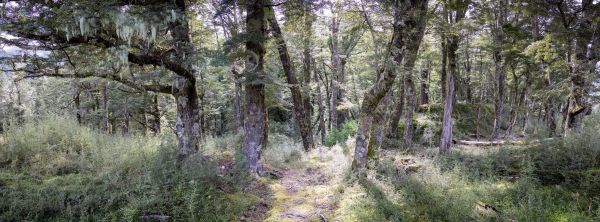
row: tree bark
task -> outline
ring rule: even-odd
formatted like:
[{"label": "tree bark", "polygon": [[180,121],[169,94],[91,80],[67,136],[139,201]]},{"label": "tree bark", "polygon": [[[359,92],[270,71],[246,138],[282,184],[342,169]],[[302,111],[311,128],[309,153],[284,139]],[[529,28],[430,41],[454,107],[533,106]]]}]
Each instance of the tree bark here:
[{"label": "tree bark", "polygon": [[419,105],[429,104],[429,86],[428,82],[430,73],[430,66],[431,62],[429,60],[425,69],[421,70],[421,78],[420,97],[420,101]]},{"label": "tree bark", "polygon": [[598,60],[597,53],[593,51],[597,48],[597,33],[599,29],[598,24],[594,24],[593,19],[598,17],[600,13],[596,10],[598,3],[592,5],[592,0],[586,0],[582,2],[582,14],[578,29],[576,31],[576,39],[573,45],[574,57],[572,62],[573,66],[570,70],[569,76],[571,81],[570,98],[571,103],[569,106],[566,134],[574,130],[581,129],[584,116],[591,112],[592,106],[589,99],[591,84]]},{"label": "tree bark", "polygon": [[231,67],[231,72],[234,78],[234,109],[236,125],[235,131],[236,133],[242,130],[243,130],[244,124],[244,120],[242,103],[241,92],[242,88],[241,79],[241,75],[236,71],[234,67]]},{"label": "tree bark", "polygon": [[497,11],[494,14],[495,18],[493,27],[492,31],[494,37],[493,58],[495,65],[496,88],[495,111],[495,115],[493,131],[492,136],[493,139],[497,138],[499,134],[499,128],[502,121],[502,116],[504,107],[505,93],[505,78],[506,80],[505,65],[502,56],[502,46],[504,39],[504,34],[502,29],[506,18],[506,4],[505,0],[499,0],[497,5],[494,6]]},{"label": "tree bark", "polygon": [[[199,147],[200,133],[200,127],[198,95],[196,87],[196,80],[192,71],[190,76],[176,75],[173,86],[173,95],[175,98],[177,108],[176,121],[174,129],[176,135],[178,139],[179,148],[178,157],[180,161],[186,158],[190,155],[197,152]],[[190,31],[186,17],[184,15],[183,19],[179,19],[171,24],[171,34],[175,43],[176,52],[175,57],[175,61],[187,70],[193,70],[189,58],[194,52],[193,46],[189,35]],[[181,0],[176,0],[175,3],[180,13],[185,14],[186,10],[185,1]]]},{"label": "tree bark", "polygon": [[265,51],[264,47],[265,31],[265,4],[264,0],[248,0],[246,3],[246,27],[249,37],[246,42],[246,49],[249,54],[245,70],[245,75],[251,78],[246,82],[245,87],[246,100],[245,131],[245,135],[242,147],[242,152],[245,158],[245,164],[249,171],[260,175],[262,170],[261,157],[261,150],[266,144],[267,138],[268,126],[263,78],[265,77],[264,68],[264,57]]},{"label": "tree bark", "polygon": [[336,129],[340,126],[339,117],[337,107],[339,104],[338,100],[340,87],[339,77],[341,72],[342,72],[341,67],[342,68],[338,44],[338,40],[339,22],[335,15],[332,16],[331,33],[331,42],[332,64],[332,74],[330,80],[330,93],[331,91],[330,100],[330,120],[331,128]]},{"label": "tree bark", "polygon": [[[288,52],[286,43],[275,16],[273,9],[271,8],[268,16],[268,20],[270,24],[272,33],[276,39],[279,55],[290,91],[292,96],[293,110],[294,118],[299,128],[303,145],[305,152],[311,150],[314,146],[310,121],[310,117],[306,112],[306,107],[301,92],[299,83],[294,72],[293,64]],[[309,71],[308,75],[310,75]]]},{"label": "tree bark", "polygon": [[405,102],[404,100],[405,96],[404,95],[405,91],[404,87],[405,87],[403,76],[399,78],[401,79],[399,82],[399,87],[396,93],[396,104],[395,111],[393,114],[389,124],[388,136],[393,138],[397,138],[399,137],[398,132],[398,124],[403,115]]},{"label": "tree bark", "polygon": [[[444,105],[442,126],[440,148],[440,153],[444,154],[449,153],[452,143],[452,114],[454,106],[454,99],[456,95],[455,90],[455,77],[458,73],[457,72],[456,50],[457,51],[460,38],[459,34],[454,34],[447,37],[447,58],[448,66],[445,85],[446,91],[446,95],[444,99]],[[464,6],[453,10],[455,13],[450,12],[449,21],[448,22],[455,24],[464,18],[468,1],[464,1]]]},{"label": "tree bark", "polygon": [[408,77],[405,81],[406,108],[405,113],[404,143],[404,148],[411,148],[413,139],[413,121],[415,108],[417,103],[416,99],[415,86],[412,78]]},{"label": "tree bark", "polygon": [[[373,119],[372,113],[376,108],[380,101],[391,88],[396,77],[396,72],[389,67],[386,67],[385,71],[381,73],[381,77],[365,94],[361,107],[359,117],[359,126],[356,135],[356,144],[354,158],[352,165],[354,169],[365,169],[367,162],[367,156],[371,134],[371,126]],[[419,17],[425,15],[427,10],[427,0],[401,1],[395,2],[394,9],[394,29],[390,47],[388,52],[396,64],[401,64],[405,55],[407,38],[411,37],[417,33],[417,27],[424,24],[418,24]]]},{"label": "tree bark", "polygon": [[[319,121],[319,128],[321,139],[321,143],[324,144],[325,142],[326,137],[325,116],[325,108],[323,104],[323,100],[321,92],[321,85],[317,80],[316,89],[317,101],[319,116],[320,116]],[[316,66],[314,71],[315,79],[318,80],[318,70],[317,71]]]},{"label": "tree bark", "polygon": [[308,126],[311,126],[311,118],[313,113],[313,109],[311,101],[311,86],[310,88],[312,67],[311,60],[311,49],[312,27],[313,20],[312,9],[312,5],[311,1],[303,1],[303,11],[304,29],[303,42],[303,74],[302,91],[304,110],[305,115],[307,116]]}]

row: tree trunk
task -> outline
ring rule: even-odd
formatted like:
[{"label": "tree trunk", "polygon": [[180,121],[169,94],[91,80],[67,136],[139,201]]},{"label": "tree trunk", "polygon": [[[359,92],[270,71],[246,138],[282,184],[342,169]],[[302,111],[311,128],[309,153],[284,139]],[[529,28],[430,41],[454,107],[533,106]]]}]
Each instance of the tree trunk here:
[{"label": "tree trunk", "polygon": [[[447,37],[447,46],[446,44],[447,52],[448,72],[446,76],[446,96],[444,99],[444,106],[442,126],[440,148],[440,153],[445,154],[450,152],[452,141],[452,114],[454,106],[454,99],[456,95],[455,90],[455,78],[457,74],[457,59],[456,52],[458,48],[459,40],[459,34],[454,34]],[[453,9],[454,13],[450,12],[448,17],[449,21],[454,24],[459,22],[464,18],[468,3],[463,5],[465,6],[457,9]]]},{"label": "tree trunk", "polygon": [[372,134],[374,134],[374,137],[371,137],[371,141],[368,143],[372,146],[368,148],[370,149],[379,150],[382,146],[386,131],[386,123],[388,118],[389,112],[389,105],[392,99],[392,91],[390,88],[386,94],[377,107],[373,115],[373,127]]},{"label": "tree trunk", "polygon": [[241,79],[241,75],[237,72],[233,66],[230,69],[233,76],[234,84],[234,112],[236,124],[234,131],[236,133],[243,129],[243,124],[244,120],[243,115],[242,109],[243,110],[242,106],[241,91],[242,86],[240,80]]},{"label": "tree trunk", "polygon": [[411,148],[413,139],[413,124],[414,112],[417,104],[416,97],[415,86],[413,81],[409,74],[406,79],[405,82],[406,107],[405,114],[404,140],[404,148]]},{"label": "tree trunk", "polygon": [[[380,101],[388,92],[392,86],[396,77],[396,72],[388,67],[386,69],[376,83],[365,94],[361,107],[359,117],[359,126],[356,135],[356,144],[354,158],[352,165],[354,169],[365,169],[367,162],[367,155],[369,146],[369,142],[371,134],[371,126],[373,119],[373,113]],[[423,25],[417,21],[424,21],[420,17],[425,16],[427,11],[427,0],[407,1],[396,2],[394,6],[394,30],[391,43],[388,52],[396,64],[401,64],[405,55],[406,45],[407,40],[417,33],[418,27]]]},{"label": "tree trunk", "polygon": [[495,65],[496,88],[495,111],[494,127],[493,128],[492,139],[498,138],[500,125],[502,122],[502,117],[504,105],[505,89],[505,78],[506,80],[505,65],[502,56],[502,46],[504,39],[504,34],[502,29],[506,18],[505,7],[505,0],[500,0],[496,6],[495,18],[493,27],[492,31],[494,37],[493,58]]},{"label": "tree trunk", "polygon": [[158,104],[158,95],[152,93],[151,98],[151,109],[150,114],[152,117],[150,121],[150,129],[154,135],[159,135],[161,132],[161,125],[160,118],[161,120],[160,110]]},{"label": "tree trunk", "polygon": [[597,53],[593,51],[597,48],[597,35],[598,25],[593,23],[593,18],[598,18],[598,11],[593,11],[594,8],[591,0],[587,0],[582,3],[582,14],[577,31],[575,43],[573,45],[574,57],[572,62],[573,66],[570,70],[569,76],[571,81],[570,98],[571,103],[569,107],[566,133],[574,130],[581,129],[584,116],[591,112],[592,106],[589,100],[590,91],[592,79],[596,70],[598,60]]},{"label": "tree trunk", "polygon": [[245,83],[246,105],[246,112],[244,125],[245,131],[245,135],[242,147],[242,152],[245,158],[245,163],[250,172],[260,174],[262,170],[262,165],[260,161],[261,150],[266,144],[267,138],[268,126],[263,78],[265,77],[264,68],[264,57],[265,51],[264,47],[265,29],[265,14],[264,10],[265,6],[264,0],[246,0],[246,26],[248,35],[253,37],[246,40],[246,49],[249,54],[245,70],[245,75],[252,79]]},{"label": "tree trunk", "polygon": [[80,88],[78,83],[76,83],[74,88],[73,91],[73,99],[75,111],[76,119],[78,124],[81,125],[82,123],[81,107],[80,102],[81,88]]},{"label": "tree trunk", "polygon": [[102,91],[101,89],[102,97],[103,119],[103,124],[102,126],[104,131],[108,134],[110,134],[111,133],[109,119],[109,115],[110,113],[108,103],[109,98],[108,97],[108,88],[109,82],[106,82],[102,83]]},{"label": "tree trunk", "polygon": [[445,101],[447,91],[446,87],[447,85],[446,80],[447,82],[447,55],[448,51],[447,46],[447,42],[446,34],[441,34],[441,62],[440,79],[440,83],[442,95],[442,101]]},{"label": "tree trunk", "polygon": [[421,78],[420,97],[420,105],[429,104],[429,87],[428,83],[430,70],[430,63],[428,60],[428,64],[426,68],[422,70],[421,71]]},{"label": "tree trunk", "polygon": [[[175,46],[175,61],[180,64],[188,71],[189,75],[176,75],[173,85],[173,95],[175,99],[177,108],[176,121],[174,131],[178,140],[179,150],[177,158],[180,162],[190,155],[198,151],[200,135],[198,93],[196,87],[196,80],[192,70],[192,61],[189,59],[194,52],[193,45],[190,38],[190,33],[186,17],[184,15],[183,19],[179,19],[170,25],[170,30]],[[186,11],[185,1],[181,0],[176,0],[175,3],[179,13],[185,15]]]},{"label": "tree trunk", "polygon": [[405,85],[404,82],[403,77],[400,77],[401,80],[399,82],[399,87],[396,93],[397,95],[395,96],[396,100],[396,104],[395,110],[389,124],[388,131],[388,136],[393,138],[397,138],[399,137],[398,132],[398,126],[399,122],[402,117],[404,110],[404,106],[405,100],[404,102],[405,95],[404,97],[405,89],[404,90]]},{"label": "tree trunk", "polygon": [[[323,104],[323,100],[321,92],[321,89],[319,81],[317,81],[316,88],[317,99],[319,116],[320,116],[319,121],[319,128],[321,139],[321,143],[324,144],[325,142],[326,137],[325,116],[325,108]],[[317,70],[315,66],[314,76],[315,74],[315,79],[319,79],[317,76]]]},{"label": "tree trunk", "polygon": [[[277,46],[279,55],[289,88],[291,92],[292,98],[294,119],[295,119],[301,134],[304,150],[308,151],[315,147],[314,146],[310,121],[310,117],[306,112],[304,101],[301,92],[299,83],[294,72],[293,64],[288,52],[286,43],[275,16],[273,9],[271,7],[268,19],[271,27],[271,31],[277,42]],[[310,75],[309,71],[308,75]]]},{"label": "tree trunk", "polygon": [[331,33],[331,42],[332,64],[332,74],[330,80],[330,93],[331,91],[330,100],[330,123],[332,129],[337,129],[339,126],[339,117],[337,107],[339,103],[338,99],[339,95],[340,82],[339,81],[339,76],[341,72],[341,62],[338,45],[338,40],[339,22],[336,16],[332,16]]},{"label": "tree trunk", "polygon": [[[313,16],[311,11],[312,7],[311,1],[304,1],[303,10],[304,29],[303,44],[303,72],[302,93],[304,109],[304,112],[307,117],[308,126],[311,126],[311,119],[313,111],[311,100],[311,86],[310,88],[312,67],[311,60],[311,46],[312,30]],[[313,144],[312,139],[311,140],[311,144]]]}]

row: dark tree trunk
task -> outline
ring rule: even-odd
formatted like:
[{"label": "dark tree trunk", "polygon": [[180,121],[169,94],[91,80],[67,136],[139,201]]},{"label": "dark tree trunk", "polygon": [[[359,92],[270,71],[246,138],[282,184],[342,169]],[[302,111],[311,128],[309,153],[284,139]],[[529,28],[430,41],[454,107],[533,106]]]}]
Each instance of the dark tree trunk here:
[{"label": "dark tree trunk", "polygon": [[[379,104],[381,99],[386,95],[392,86],[396,77],[396,72],[388,67],[386,67],[385,71],[381,73],[381,78],[365,93],[363,101],[361,105],[359,117],[359,126],[356,135],[356,144],[354,158],[352,165],[354,169],[365,169],[367,164],[367,156],[371,134],[371,126],[373,119],[373,112]],[[427,0],[417,1],[403,1],[395,2],[394,9],[394,29],[390,47],[388,52],[396,64],[401,64],[405,55],[406,45],[407,40],[417,33],[418,27],[425,25],[418,22],[425,20],[419,18],[426,15],[427,9]]]},{"label": "dark tree trunk", "polygon": [[430,69],[430,61],[428,61],[428,64],[426,68],[422,70],[421,71],[421,78],[420,97],[420,105],[429,104],[429,84],[428,84]]},{"label": "dark tree trunk", "polygon": [[81,89],[78,84],[77,84],[74,89],[73,95],[73,99],[75,111],[76,119],[79,125],[83,124],[82,123],[81,106],[80,97],[81,93]]},{"label": "dark tree trunk", "polygon": [[261,149],[266,145],[267,139],[268,126],[263,78],[265,77],[264,68],[264,57],[265,51],[264,46],[265,30],[265,5],[264,0],[247,0],[246,3],[246,27],[248,35],[251,36],[246,42],[246,48],[249,53],[245,70],[245,76],[249,76],[250,80],[245,84],[246,106],[246,112],[244,125],[245,131],[245,135],[242,147],[242,152],[245,158],[246,167],[253,173],[260,174],[262,170],[262,165],[260,161],[261,155]]},{"label": "dark tree trunk", "polygon": [[158,95],[152,93],[151,98],[151,109],[150,114],[152,118],[151,117],[150,124],[150,129],[154,135],[157,135],[161,133],[161,124],[160,120],[161,116],[160,111],[158,104]]},{"label": "dark tree trunk", "polygon": [[295,119],[301,134],[304,150],[308,151],[315,147],[314,146],[310,121],[310,117],[306,112],[304,101],[301,92],[299,83],[294,72],[293,64],[288,52],[286,43],[273,11],[272,9],[268,16],[268,20],[271,27],[271,31],[277,42],[277,46],[280,58],[289,88],[291,92],[292,98],[294,119]]},{"label": "dark tree trunk", "polygon": [[[325,108],[323,104],[323,100],[321,92],[321,85],[318,80],[316,86],[316,91],[318,107],[319,117],[320,115],[319,122],[319,128],[321,139],[321,143],[324,144],[325,142],[326,137],[325,116]],[[317,78],[318,74],[316,67],[315,68],[315,73],[314,71],[315,79],[319,79],[318,76]]]},{"label": "dark tree trunk", "polygon": [[304,1],[303,10],[304,29],[303,44],[303,74],[302,91],[304,110],[305,115],[307,116],[308,126],[311,126],[311,119],[313,111],[311,100],[311,87],[310,89],[312,65],[311,62],[311,49],[312,27],[313,19],[312,10],[312,6],[311,1]]},{"label": "dark tree trunk", "polygon": [[330,120],[331,128],[336,129],[338,128],[340,124],[338,111],[337,107],[339,103],[338,98],[339,98],[340,88],[341,83],[339,78],[342,71],[340,55],[338,45],[338,40],[339,22],[336,16],[332,16],[331,35],[331,42],[332,64],[332,74],[330,80],[330,94]]}]

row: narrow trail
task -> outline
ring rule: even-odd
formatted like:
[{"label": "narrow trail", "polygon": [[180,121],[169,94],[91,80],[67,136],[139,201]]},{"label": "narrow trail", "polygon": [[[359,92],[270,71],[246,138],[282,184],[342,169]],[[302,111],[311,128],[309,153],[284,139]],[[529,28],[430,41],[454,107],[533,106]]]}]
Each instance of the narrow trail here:
[{"label": "narrow trail", "polygon": [[337,206],[336,189],[341,181],[345,171],[349,166],[347,157],[341,153],[340,147],[330,149],[322,147],[314,150],[305,155],[297,167],[282,170],[282,178],[275,180],[269,185],[273,193],[272,203],[272,207],[267,214],[265,221],[331,221]]}]

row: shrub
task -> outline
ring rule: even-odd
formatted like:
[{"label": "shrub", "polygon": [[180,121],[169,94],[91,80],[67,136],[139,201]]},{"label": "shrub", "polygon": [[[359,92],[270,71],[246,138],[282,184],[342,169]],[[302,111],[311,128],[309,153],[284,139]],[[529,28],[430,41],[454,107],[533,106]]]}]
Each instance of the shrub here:
[{"label": "shrub", "polygon": [[341,128],[336,129],[332,129],[328,135],[327,134],[326,140],[324,145],[328,147],[330,147],[338,143],[346,141],[349,137],[355,134],[358,128],[358,125],[356,121],[351,121],[344,123]]}]

